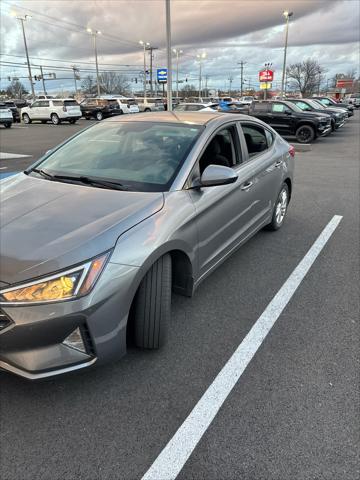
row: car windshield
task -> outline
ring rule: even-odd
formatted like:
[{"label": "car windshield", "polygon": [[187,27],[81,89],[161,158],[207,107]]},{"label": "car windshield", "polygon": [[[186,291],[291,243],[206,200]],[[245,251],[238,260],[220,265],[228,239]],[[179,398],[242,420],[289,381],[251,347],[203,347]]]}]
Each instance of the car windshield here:
[{"label": "car windshield", "polygon": [[313,100],[308,100],[308,103],[313,106],[313,107],[317,109],[326,110],[326,107],[320,102]]},{"label": "car windshield", "polygon": [[86,130],[55,151],[36,168],[52,175],[56,175],[80,177],[89,177],[100,180],[116,181],[135,191],[167,191],[170,187],[192,146],[203,129],[203,126],[146,122],[104,122]]}]

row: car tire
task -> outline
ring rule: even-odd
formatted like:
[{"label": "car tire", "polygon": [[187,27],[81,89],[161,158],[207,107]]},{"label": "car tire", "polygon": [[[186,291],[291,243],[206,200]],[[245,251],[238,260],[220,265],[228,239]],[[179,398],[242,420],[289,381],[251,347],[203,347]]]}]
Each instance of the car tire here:
[{"label": "car tire", "polygon": [[289,193],[289,186],[284,182],[277,197],[273,210],[272,218],[270,223],[266,227],[267,230],[275,231],[281,228],[284,222],[286,215],[290,198]]},{"label": "car tire", "polygon": [[120,108],[119,115],[123,115],[124,113],[122,109],[121,110]]},{"label": "car tire", "polygon": [[301,125],[296,131],[296,137],[298,142],[303,144],[310,143],[316,138],[316,136],[314,128],[310,125]]},{"label": "car tire", "polygon": [[151,109],[150,108],[146,108],[145,107],[144,112],[151,112]]},{"label": "car tire", "polygon": [[101,111],[97,111],[99,112],[96,112],[95,116],[96,120],[100,121],[103,120],[103,113]]},{"label": "car tire", "polygon": [[59,125],[61,123],[59,118],[57,114],[56,113],[52,113],[50,118],[51,118],[52,123],[55,125]]},{"label": "car tire", "polygon": [[133,322],[135,343],[137,347],[147,349],[158,349],[165,343],[171,311],[172,268],[171,257],[167,254],[162,257],[156,262],[152,266],[145,276],[141,283],[135,298]]},{"label": "car tire", "polygon": [[70,119],[69,122],[71,124],[75,124],[77,120],[78,119]]},{"label": "car tire", "polygon": [[4,124],[5,128],[9,128],[7,129],[11,128],[12,124],[13,123],[6,123]]},{"label": "car tire", "polygon": [[30,124],[32,121],[29,116],[29,115],[25,113],[22,115],[22,119],[25,124]]}]

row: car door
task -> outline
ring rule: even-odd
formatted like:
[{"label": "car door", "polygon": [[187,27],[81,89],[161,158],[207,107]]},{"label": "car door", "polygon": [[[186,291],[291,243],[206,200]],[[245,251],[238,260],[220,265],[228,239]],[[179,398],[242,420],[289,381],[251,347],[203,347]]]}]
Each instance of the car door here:
[{"label": "car door", "polygon": [[272,127],[273,128],[282,135],[288,135],[293,133],[293,120],[291,117],[292,110],[288,106],[282,103],[278,102],[271,102],[271,121],[269,122]]},{"label": "car door", "polygon": [[[204,277],[225,257],[231,253],[238,245],[244,241],[255,231],[259,224],[259,206],[256,201],[252,188],[254,171],[250,162],[244,163],[237,125],[233,123],[221,128],[210,137],[193,171],[192,175],[198,178],[208,165],[214,164],[229,166],[236,171],[238,178],[236,182],[228,185],[189,189],[189,193],[194,204],[196,212],[196,219],[198,234],[198,263],[199,277]],[[227,165],[224,159],[228,161]]]},{"label": "car door", "polygon": [[261,120],[266,123],[270,124],[271,122],[270,102],[256,102],[251,106],[250,110],[250,114]]},{"label": "car door", "polygon": [[49,113],[49,100],[40,100],[37,109],[37,119],[43,120],[47,120],[50,118]]},{"label": "car door", "polygon": [[269,129],[259,124],[249,121],[241,121],[241,128],[246,145],[247,155],[246,161],[250,163],[252,167],[252,191],[253,201],[257,202],[258,213],[260,223],[268,223],[271,219],[274,203],[277,197],[283,182],[284,154],[284,148],[276,142],[276,134]]},{"label": "car door", "polygon": [[32,103],[27,113],[29,114],[29,117],[33,120],[38,119],[39,117],[39,108],[40,102],[39,100]]}]

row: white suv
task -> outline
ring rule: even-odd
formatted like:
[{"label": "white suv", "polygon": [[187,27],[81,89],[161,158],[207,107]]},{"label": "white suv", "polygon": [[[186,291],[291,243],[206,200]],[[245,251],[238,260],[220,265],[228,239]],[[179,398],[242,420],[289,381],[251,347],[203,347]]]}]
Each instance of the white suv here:
[{"label": "white suv", "polygon": [[80,107],[77,101],[71,98],[69,99],[55,99],[37,100],[27,107],[21,108],[21,118],[24,123],[28,124],[35,120],[41,121],[43,123],[50,121],[55,125],[59,124],[63,121],[67,121],[73,125],[77,120],[81,118],[82,114]]}]

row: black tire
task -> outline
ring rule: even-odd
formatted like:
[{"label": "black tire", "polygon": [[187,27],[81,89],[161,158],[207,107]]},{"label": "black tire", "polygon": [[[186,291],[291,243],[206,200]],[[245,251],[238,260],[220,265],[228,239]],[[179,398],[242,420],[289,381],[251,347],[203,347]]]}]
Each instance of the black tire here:
[{"label": "black tire", "polygon": [[[288,185],[284,182],[277,197],[273,210],[272,219],[270,223],[266,227],[267,230],[275,231],[281,228],[284,222],[286,215],[290,198]],[[279,213],[278,208],[281,207],[282,198],[285,193],[286,199],[285,210],[282,210],[282,214],[280,218],[278,214]]]},{"label": "black tire", "polygon": [[120,108],[119,115],[125,114],[124,113],[122,109],[121,110]]},{"label": "black tire", "polygon": [[5,128],[9,129],[10,127],[11,129],[12,123],[6,123],[4,124]]},{"label": "black tire", "polygon": [[77,120],[78,119],[70,119],[69,122],[71,124],[75,124]]},{"label": "black tire", "polygon": [[301,125],[296,131],[296,137],[298,142],[303,144],[310,143],[316,138],[316,136],[314,128],[310,125]]},{"label": "black tire", "polygon": [[164,255],[151,267],[142,281],[139,288],[135,299],[133,321],[135,343],[137,347],[148,349],[157,349],[165,343],[168,326],[170,320],[171,306],[172,272],[171,255]]},{"label": "black tire", "polygon": [[97,111],[95,115],[96,120],[99,121],[103,120],[103,113],[101,111]]},{"label": "black tire", "polygon": [[32,121],[29,116],[29,115],[25,113],[22,115],[22,119],[25,124],[30,124]]},{"label": "black tire", "polygon": [[151,112],[151,109],[150,108],[146,108],[145,107],[144,112]]},{"label": "black tire", "polygon": [[55,125],[59,125],[61,122],[57,114],[56,113],[52,113],[50,119],[51,117],[51,122]]},{"label": "black tire", "polygon": [[333,133],[336,129],[335,121],[332,119],[331,122],[331,130]]}]

